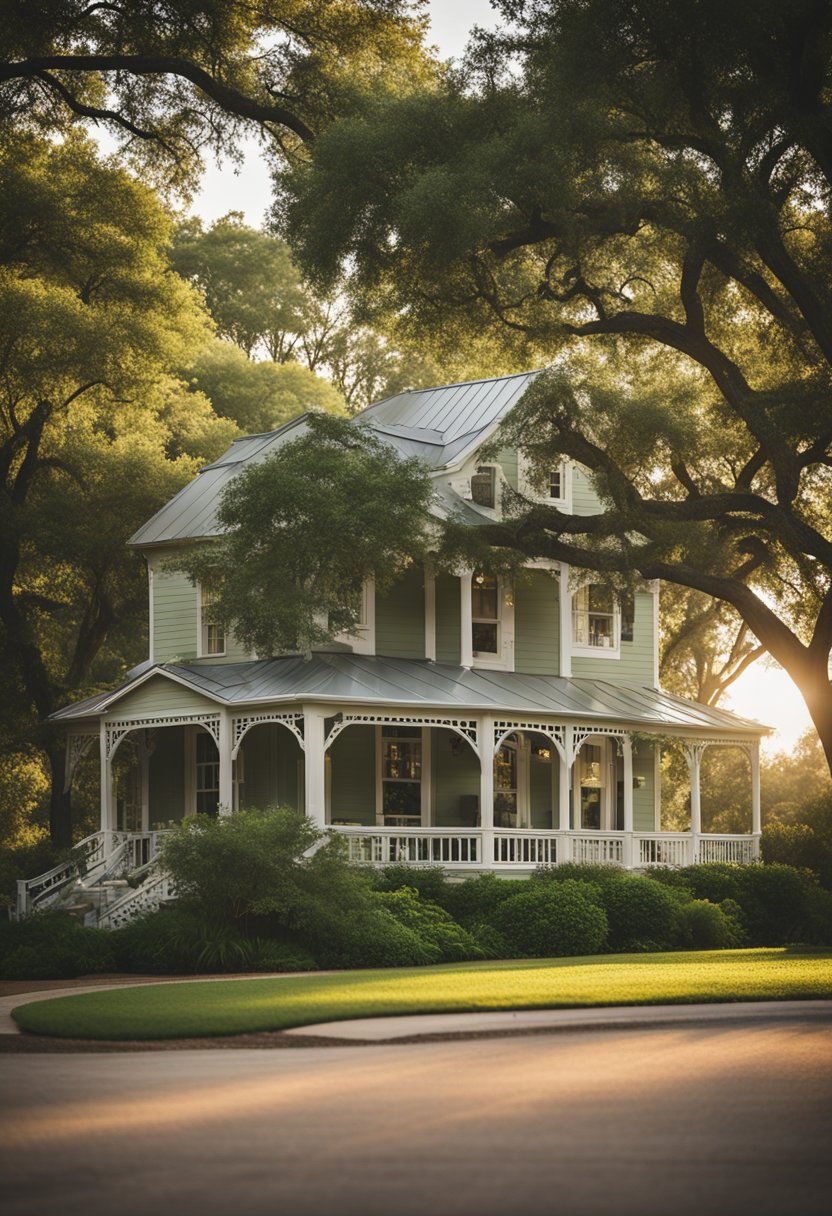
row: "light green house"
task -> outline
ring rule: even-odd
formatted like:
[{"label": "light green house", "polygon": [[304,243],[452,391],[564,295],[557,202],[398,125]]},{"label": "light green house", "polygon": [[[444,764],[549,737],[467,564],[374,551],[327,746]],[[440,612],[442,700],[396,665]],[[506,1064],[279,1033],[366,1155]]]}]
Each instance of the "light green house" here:
[{"label": "light green house", "polygon": [[[618,862],[632,867],[706,860],[750,860],[758,856],[760,725],[665,693],[658,688],[658,588],[646,584],[625,604],[561,564],[530,566],[514,585],[466,570],[454,577],[413,566],[384,598],[366,585],[359,628],[309,657],[248,655],[212,620],[211,603],[183,575],[168,572],[168,560],[176,549],[217,533],[216,510],[221,491],[242,470],[305,431],[303,415],[275,432],[238,440],[130,539],[146,558],[149,575],[150,655],[122,687],[59,712],[68,729],[69,769],[94,739],[101,754],[101,857],[126,848],[134,862],[151,858],[157,833],[187,814],[229,814],[239,807],[289,804],[349,839],[352,857],[363,862],[437,864],[456,870],[528,873],[538,864],[574,860]],[[526,374],[403,393],[364,410],[359,419],[399,454],[420,456],[432,472],[437,515],[455,512],[473,523],[499,517],[505,485],[570,512],[591,513],[599,508],[585,471],[566,461],[551,469],[544,484],[531,484],[516,450],[485,462],[480,453],[535,376]],[[713,745],[741,746],[750,756],[752,824],[746,836],[702,835],[698,776],[702,751]],[[658,741],[671,735],[685,751],[690,770],[690,831],[660,832]]]}]

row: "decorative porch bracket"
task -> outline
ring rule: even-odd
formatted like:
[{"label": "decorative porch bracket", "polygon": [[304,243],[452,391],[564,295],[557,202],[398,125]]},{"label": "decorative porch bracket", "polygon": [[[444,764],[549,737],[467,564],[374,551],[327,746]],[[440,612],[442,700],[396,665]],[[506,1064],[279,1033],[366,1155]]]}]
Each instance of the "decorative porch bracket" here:
[{"label": "decorative porch bracket", "polygon": [[562,759],[566,758],[566,749],[565,730],[564,726],[559,726],[536,721],[499,719],[494,721],[494,754],[496,755],[506,738],[518,731],[524,731],[540,734],[549,739],[555,747]]},{"label": "decorative porch bracket", "polygon": [[305,750],[305,743],[303,726],[304,722],[304,716],[302,712],[263,712],[263,713],[240,716],[232,718],[232,759],[236,759],[239,749],[244,737],[249,730],[257,725],[275,723],[286,727],[296,738],[301,750]]},{"label": "decorative porch bracket", "polygon": [[433,727],[444,728],[454,731],[468,742],[476,752],[478,745],[478,725],[474,719],[446,718],[418,715],[344,714],[337,718],[325,740],[324,750],[328,750],[332,743],[345,728],[352,725],[377,725]]},{"label": "decorative porch bracket", "polygon": [[211,734],[218,747],[220,739],[220,715],[221,714],[198,714],[174,715],[169,717],[161,716],[150,718],[111,721],[104,724],[105,744],[105,757],[108,761],[112,760],[117,749],[124,737],[132,731],[141,729],[170,727],[182,725],[200,725]]}]

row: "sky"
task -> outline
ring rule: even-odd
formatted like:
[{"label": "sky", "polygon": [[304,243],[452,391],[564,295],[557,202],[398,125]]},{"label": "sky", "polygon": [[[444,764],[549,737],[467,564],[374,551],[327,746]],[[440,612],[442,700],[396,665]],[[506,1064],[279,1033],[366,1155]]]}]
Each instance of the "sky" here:
[{"label": "sky", "polygon": [[[763,743],[764,751],[791,751],[798,738],[811,726],[810,718],[797,688],[778,665],[761,661],[755,664],[737,681],[721,704],[742,716],[758,720],[776,728],[776,735]],[[257,142],[252,140],[244,146],[244,162],[237,171],[227,165],[208,165],[200,189],[190,210],[209,223],[232,210],[242,211],[248,223],[257,226],[262,224],[270,203],[271,187],[268,169]],[[431,41],[436,44],[443,58],[458,57],[463,53],[469,30],[474,23],[490,29],[499,22],[488,0],[431,0],[428,6],[431,20]]]}]

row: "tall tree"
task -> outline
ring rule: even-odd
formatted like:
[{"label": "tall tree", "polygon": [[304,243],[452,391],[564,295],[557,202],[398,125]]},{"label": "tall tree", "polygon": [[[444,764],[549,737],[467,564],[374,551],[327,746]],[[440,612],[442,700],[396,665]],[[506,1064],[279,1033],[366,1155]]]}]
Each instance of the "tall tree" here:
[{"label": "tall tree", "polygon": [[156,176],[161,172],[179,183],[191,181],[205,150],[237,157],[241,129],[259,130],[267,148],[286,153],[312,139],[319,126],[349,108],[357,86],[404,87],[433,71],[422,51],[423,4],[399,0],[263,0],[255,5],[239,0],[108,0],[107,4],[80,0],[3,0],[0,13],[0,126],[65,129],[73,121],[94,121],[122,137],[124,150]]},{"label": "tall tree", "polygon": [[[261,409],[242,406],[245,415],[276,416],[272,398],[287,398],[287,389],[305,399],[317,384],[322,389],[320,405],[335,401],[332,391],[307,373],[314,373],[331,381],[350,413],[393,393],[435,382],[438,372],[428,359],[412,350],[404,352],[374,329],[355,323],[346,301],[335,295],[321,297],[303,282],[284,241],[243,223],[242,214],[231,212],[206,229],[199,219],[189,219],[176,227],[171,257],[178,272],[198,287],[220,335],[240,348],[247,357],[260,359],[246,370],[239,359],[216,346],[198,356],[195,380],[211,395],[211,382],[221,390],[225,402],[230,401],[225,386],[231,376],[242,399],[248,398],[257,384],[264,395]],[[218,408],[219,412],[237,419],[236,408]],[[286,370],[269,367],[267,358]],[[279,421],[291,415],[282,409]],[[216,384],[218,371],[224,386]]]},{"label": "tall tree", "polygon": [[47,717],[68,700],[113,678],[142,656],[135,649],[145,611],[144,575],[139,563],[125,551],[124,538],[196,471],[195,456],[212,459],[238,430],[215,416],[205,398],[191,392],[168,371],[208,337],[209,325],[193,290],[168,269],[166,254],[171,220],[154,195],[125,172],[98,160],[91,145],[76,135],[57,143],[24,138],[0,150],[0,636],[3,655],[3,713],[14,718],[15,734],[45,752],[51,772],[51,834],[56,843],[70,843],[72,807],[64,788],[64,741]]},{"label": "tall tree", "polygon": [[[325,288],[346,272],[351,292],[369,318],[393,315],[442,351],[485,336],[498,358],[554,364],[529,392],[506,433],[542,468],[558,455],[573,457],[591,471],[605,509],[596,517],[567,516],[517,500],[513,517],[489,533],[492,541],[530,555],[557,558],[626,582],[637,576],[668,580],[728,604],[801,689],[832,766],[832,691],[827,668],[832,638],[832,542],[829,525],[832,418],[832,230],[828,208],[832,186],[832,5],[826,0],[692,0],[681,6],[646,0],[497,0],[513,32],[477,36],[465,71],[430,91],[374,99],[321,134],[310,161],[293,165],[274,217],[306,272]],[[350,172],[356,162],[372,166],[368,174]]]}]

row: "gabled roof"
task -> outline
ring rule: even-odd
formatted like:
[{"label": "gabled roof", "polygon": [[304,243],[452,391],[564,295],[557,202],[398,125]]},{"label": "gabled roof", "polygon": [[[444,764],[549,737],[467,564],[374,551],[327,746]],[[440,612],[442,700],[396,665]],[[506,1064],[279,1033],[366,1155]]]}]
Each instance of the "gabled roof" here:
[{"label": "gabled roof", "polygon": [[[403,457],[418,457],[434,472],[459,464],[483,444],[516,404],[539,372],[533,371],[514,375],[404,392],[367,407],[351,421],[356,425],[365,425]],[[286,443],[305,434],[307,414],[302,414],[273,432],[238,438],[219,459],[202,469],[199,474],[132,536],[127,544],[138,547],[149,547],[216,535],[219,531],[215,512],[223,489],[245,466],[265,460]],[[444,487],[437,514],[447,514],[452,496],[455,508],[464,513],[467,507]]]},{"label": "gabled roof", "polygon": [[421,660],[406,660],[375,656],[317,652],[309,658],[290,657],[233,664],[165,664],[148,669],[113,693],[101,694],[58,711],[53,718],[65,721],[88,719],[117,708],[118,699],[155,674],[184,685],[225,707],[312,701],[333,705],[333,713],[344,704],[418,710],[435,709],[455,716],[477,711],[504,714],[538,715],[582,722],[623,723],[655,732],[702,731],[752,737],[766,733],[768,728],[723,710],[710,708],[649,687],[622,687],[603,681],[463,668]]}]

